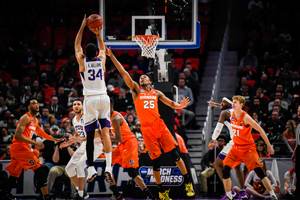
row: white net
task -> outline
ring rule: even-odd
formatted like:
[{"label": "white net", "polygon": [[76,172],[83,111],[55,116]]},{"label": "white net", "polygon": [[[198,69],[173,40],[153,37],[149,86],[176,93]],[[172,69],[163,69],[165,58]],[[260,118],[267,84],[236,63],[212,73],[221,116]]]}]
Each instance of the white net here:
[{"label": "white net", "polygon": [[155,52],[158,42],[158,41],[160,37],[156,35],[135,35],[137,36],[133,36],[133,38],[141,48],[142,52],[142,54],[141,55],[148,58],[155,58]]}]

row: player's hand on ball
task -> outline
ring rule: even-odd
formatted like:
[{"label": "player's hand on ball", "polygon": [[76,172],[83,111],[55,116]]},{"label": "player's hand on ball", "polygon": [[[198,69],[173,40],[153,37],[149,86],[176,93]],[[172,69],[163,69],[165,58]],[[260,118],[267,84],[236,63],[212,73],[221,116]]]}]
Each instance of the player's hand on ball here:
[{"label": "player's hand on ball", "polygon": [[270,155],[273,155],[274,154],[274,150],[272,146],[268,146],[267,149]]},{"label": "player's hand on ball", "polygon": [[190,102],[189,97],[184,98],[181,102],[180,101],[181,108],[185,108],[189,103]]},{"label": "player's hand on ball", "polygon": [[44,143],[40,142],[36,142],[35,146],[36,146],[42,149],[44,148]]},{"label": "player's hand on ball", "polygon": [[90,29],[94,34],[100,34],[100,32],[102,28],[102,26],[100,27],[98,27]]}]

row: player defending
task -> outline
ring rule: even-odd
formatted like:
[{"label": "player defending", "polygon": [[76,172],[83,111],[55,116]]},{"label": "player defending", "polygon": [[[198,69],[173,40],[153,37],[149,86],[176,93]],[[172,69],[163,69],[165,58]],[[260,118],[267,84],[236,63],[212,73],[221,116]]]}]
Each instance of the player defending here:
[{"label": "player defending", "polygon": [[[113,165],[117,163],[121,165],[122,168],[128,168],[128,175],[134,180],[144,193],[148,200],[153,200],[155,199],[153,195],[150,191],[145,184],[143,180],[138,174],[137,168],[139,167],[138,152],[138,143],[135,135],[131,131],[127,123],[121,114],[113,109],[114,105],[113,99],[110,99],[110,104],[111,102],[110,109],[112,126],[115,136],[112,136],[111,139],[114,142],[119,142],[118,146],[112,152],[112,163]],[[118,190],[114,180],[110,182],[111,188],[113,192],[113,200],[119,200],[123,199],[122,195],[121,195]]]},{"label": "player defending", "polygon": [[[75,54],[78,62],[83,88],[84,101],[83,108],[85,113],[83,118],[87,137],[86,148],[88,163],[88,174],[87,181],[90,182],[98,175],[94,167],[94,158],[93,154],[94,150],[94,135],[96,129],[100,129],[102,136],[104,148],[106,155],[106,162],[107,164],[104,175],[110,180],[112,174],[111,161],[111,151],[112,151],[109,133],[109,128],[111,127],[110,120],[110,108],[109,110],[110,101],[106,92],[105,77],[104,75],[105,71],[105,65],[106,61],[105,48],[100,32],[101,28],[98,28],[91,30],[96,35],[100,49],[100,52],[94,43],[90,43],[86,46],[84,55],[81,45],[81,42],[84,28],[86,25],[86,15],[85,15],[75,40]],[[100,54],[97,54],[98,50]]]},{"label": "player defending", "polygon": [[231,187],[230,170],[238,165],[243,161],[249,171],[255,170],[255,172],[261,180],[273,200],[278,200],[271,185],[270,181],[263,172],[261,163],[258,155],[256,151],[256,147],[253,139],[251,133],[251,129],[252,127],[258,131],[265,142],[268,148],[268,152],[272,155],[275,153],[263,129],[244,111],[242,109],[245,104],[245,98],[241,96],[233,96],[233,112],[231,118],[231,124],[233,132],[233,142],[234,144],[227,155],[223,162],[224,167],[222,171],[223,173],[223,181],[227,198],[225,199],[231,200],[233,199],[231,191]]},{"label": "player defending", "polygon": [[[207,102],[212,106],[219,107],[223,110],[222,111],[220,115],[219,120],[213,133],[212,138],[208,146],[211,149],[213,149],[215,145],[215,140],[217,139],[221,132],[224,125],[224,123],[227,127],[229,131],[231,140],[230,140],[219,154],[216,160],[215,161],[215,167],[220,179],[223,181],[223,176],[222,171],[223,165],[223,161],[227,155],[231,148],[233,144],[233,133],[232,128],[230,122],[230,117],[232,113],[233,109],[232,108],[232,101],[225,97],[223,97],[222,102],[221,104],[216,103],[209,101]],[[235,167],[236,173],[236,175],[240,184],[240,191],[239,195],[238,200],[241,200],[248,199],[247,193],[245,192],[244,185],[244,177],[240,165],[239,165]],[[232,189],[232,196],[235,197],[238,195]],[[227,198],[225,194],[224,199]]]},{"label": "player defending", "polygon": [[39,136],[48,140],[59,142],[64,140],[63,138],[59,139],[54,138],[46,133],[39,127],[38,122],[36,116],[39,111],[39,105],[37,101],[33,98],[28,98],[25,104],[29,111],[22,116],[18,122],[14,137],[12,143],[10,150],[11,156],[11,161],[9,165],[5,169],[10,172],[9,179],[6,181],[0,184],[0,193],[3,198],[2,191],[5,195],[6,189],[11,189],[16,183],[23,169],[25,171],[30,168],[35,174],[37,180],[37,184],[39,187],[43,195],[45,200],[50,198],[48,193],[48,189],[46,184],[47,180],[47,175],[44,170],[39,163],[38,159],[34,153],[29,148],[29,144],[34,145],[42,149],[44,148],[44,144],[41,142],[36,142],[32,140],[32,136],[34,132]]},{"label": "player defending", "polygon": [[134,101],[138,117],[142,124],[142,128],[141,128],[146,146],[150,153],[150,157],[153,161],[153,174],[158,185],[159,197],[162,200],[171,200],[169,197],[169,190],[165,190],[162,186],[160,174],[160,163],[161,147],[163,148],[164,152],[169,153],[172,157],[181,171],[181,172],[184,177],[185,185],[185,189],[188,197],[194,196],[195,192],[194,192],[192,183],[188,174],[185,164],[175,148],[176,141],[162,119],[160,117],[158,110],[158,98],[165,104],[175,109],[185,108],[189,102],[189,98],[184,98],[179,104],[169,99],[161,92],[152,88],[150,78],[146,75],[142,75],[139,80],[140,85],[134,81],[128,73],[119,62],[112,53],[112,51],[106,47],[106,52],[124,79],[127,85],[132,90],[132,97]]},{"label": "player defending", "polygon": [[[85,173],[84,169],[87,167],[86,162],[87,158],[86,151],[86,132],[84,131],[83,108],[82,100],[78,98],[73,101],[73,109],[76,115],[73,120],[73,124],[75,128],[75,136],[70,136],[69,139],[70,140],[67,145],[74,142],[81,142],[80,146],[75,152],[68,163],[66,167],[66,171],[71,180],[74,184],[78,192],[79,197],[76,199],[86,199],[90,196],[84,193],[85,177]],[[101,141],[101,137],[100,133],[97,129],[95,132],[94,146],[95,144],[94,152],[94,156],[93,160],[95,161],[102,152],[103,147]]]}]

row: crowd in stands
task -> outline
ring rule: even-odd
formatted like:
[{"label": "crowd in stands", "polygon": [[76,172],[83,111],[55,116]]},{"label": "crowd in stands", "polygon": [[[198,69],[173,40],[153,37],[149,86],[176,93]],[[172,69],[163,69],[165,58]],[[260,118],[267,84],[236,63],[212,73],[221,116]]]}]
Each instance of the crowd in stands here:
[{"label": "crowd in stands", "polygon": [[[299,123],[297,112],[298,107],[300,103],[300,89],[299,46],[298,28],[299,26],[299,11],[295,9],[300,3],[294,2],[250,0],[247,8],[248,12],[245,28],[247,32],[244,43],[239,50],[239,70],[237,74],[239,80],[239,84],[234,94],[244,96],[246,100],[246,104],[244,110],[248,112],[252,117],[266,132],[275,150],[274,158],[283,156],[288,157],[292,155],[295,144],[295,139],[296,127]],[[252,128],[252,134],[256,141],[262,140],[257,131]]]}]

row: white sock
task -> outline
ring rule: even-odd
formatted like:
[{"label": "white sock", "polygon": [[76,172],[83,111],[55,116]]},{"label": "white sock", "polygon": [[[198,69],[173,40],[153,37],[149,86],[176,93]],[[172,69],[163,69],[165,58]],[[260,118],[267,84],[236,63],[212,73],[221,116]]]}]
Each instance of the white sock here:
[{"label": "white sock", "polygon": [[226,193],[227,197],[230,199],[232,199],[232,195],[231,191],[227,192]]},{"label": "white sock", "polygon": [[83,190],[79,190],[78,193],[80,197],[83,197],[84,191]]},{"label": "white sock", "polygon": [[107,167],[111,167],[112,160],[111,156],[111,152],[107,152],[105,153],[106,155],[106,165]]},{"label": "white sock", "polygon": [[272,191],[269,191],[271,197],[276,196],[274,190],[270,190]]},{"label": "white sock", "polygon": [[75,190],[79,190],[79,186],[74,187],[77,189]]}]

